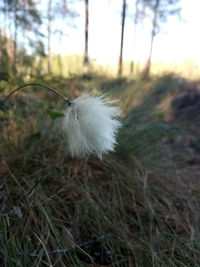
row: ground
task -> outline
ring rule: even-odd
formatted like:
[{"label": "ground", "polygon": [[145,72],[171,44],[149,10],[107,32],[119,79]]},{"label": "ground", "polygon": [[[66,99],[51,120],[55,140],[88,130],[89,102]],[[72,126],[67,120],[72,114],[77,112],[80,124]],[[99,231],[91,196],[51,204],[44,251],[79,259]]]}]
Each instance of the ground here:
[{"label": "ground", "polygon": [[[0,208],[1,261],[6,266],[143,266],[200,266],[199,243],[200,232],[199,225],[200,184],[199,179],[200,170],[199,165],[200,157],[199,118],[200,102],[199,83],[188,81],[171,74],[160,77],[153,77],[146,79],[112,79],[107,77],[93,76],[85,78],[81,77],[74,77],[64,80],[55,79],[43,82],[71,97],[77,96],[89,88],[94,94],[107,93],[110,98],[120,98],[123,126],[119,134],[116,151],[106,156],[101,160],[94,156],[72,159],[67,155],[65,141],[58,131],[58,119],[51,119],[46,111],[49,108],[62,112],[64,103],[48,92],[31,89],[19,92],[7,101],[6,105],[1,106],[0,117],[1,123]],[[1,97],[6,94],[3,90]]]}]

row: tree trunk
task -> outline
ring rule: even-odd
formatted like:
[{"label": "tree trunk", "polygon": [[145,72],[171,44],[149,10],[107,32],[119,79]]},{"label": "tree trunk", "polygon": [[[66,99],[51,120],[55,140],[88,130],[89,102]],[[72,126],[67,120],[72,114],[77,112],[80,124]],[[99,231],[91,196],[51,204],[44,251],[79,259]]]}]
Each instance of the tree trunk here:
[{"label": "tree trunk", "polygon": [[17,75],[17,47],[18,27],[17,9],[17,1],[15,1],[14,12],[14,44],[13,59],[13,74],[16,75]]},{"label": "tree trunk", "polygon": [[125,24],[126,10],[126,0],[123,0],[122,11],[122,17],[121,32],[121,37],[120,52],[119,63],[118,76],[121,77],[123,72],[123,51],[124,35],[124,28]]},{"label": "tree trunk", "polygon": [[48,19],[48,23],[47,28],[48,34],[47,39],[48,37],[48,48],[47,63],[47,68],[48,74],[51,74],[52,71],[51,66],[51,29],[52,13],[51,15],[52,11],[52,0],[49,0],[48,3],[48,13],[47,15]]},{"label": "tree trunk", "polygon": [[89,65],[88,48],[88,37],[89,21],[89,0],[85,0],[85,45],[84,56],[83,69],[83,73],[87,75],[89,71]]},{"label": "tree trunk", "polygon": [[[58,59],[59,73],[60,77],[63,77],[63,65],[61,53],[58,54]],[[61,44],[62,43],[62,39],[63,33],[61,30],[59,37],[59,43]],[[61,50],[60,48],[59,50]]]},{"label": "tree trunk", "polygon": [[156,0],[156,2],[154,8],[154,14],[152,26],[151,39],[149,55],[144,71],[144,76],[147,77],[149,75],[151,66],[151,61],[153,46],[154,38],[156,34],[157,17],[158,8],[160,3],[160,0]]},{"label": "tree trunk", "polygon": [[133,41],[133,58],[130,65],[130,75],[133,75],[135,62],[135,54],[136,38],[136,32],[138,20],[139,12],[139,6],[138,8],[139,2],[141,0],[136,0],[135,5],[135,9],[136,9],[135,13],[134,24]]},{"label": "tree trunk", "polygon": [[4,36],[5,42],[4,40],[5,48],[6,52],[8,52],[8,45],[6,44],[8,44],[7,40],[8,36],[7,25],[7,0],[4,0],[4,10],[5,8],[4,15],[4,28],[5,32],[3,33],[5,34]]}]

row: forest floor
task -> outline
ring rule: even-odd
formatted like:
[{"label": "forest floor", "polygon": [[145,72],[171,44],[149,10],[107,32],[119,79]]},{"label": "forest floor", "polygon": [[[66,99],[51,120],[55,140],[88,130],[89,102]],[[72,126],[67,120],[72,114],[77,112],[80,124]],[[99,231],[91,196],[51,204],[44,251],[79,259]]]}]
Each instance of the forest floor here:
[{"label": "forest floor", "polygon": [[[73,159],[66,155],[66,144],[58,129],[59,119],[49,118],[47,109],[52,108],[58,111],[63,111],[63,103],[48,92],[32,88],[21,91],[8,100],[4,106],[0,107],[0,128],[1,134],[0,149],[0,265],[5,266],[121,266],[135,266],[139,267],[164,266],[168,267],[175,266],[200,266],[200,106],[200,83],[188,81],[173,75],[160,76],[143,80],[115,79],[97,76],[47,80],[42,82],[73,98],[86,91],[95,94],[105,93],[112,99],[120,98],[123,126],[119,134],[118,143],[115,151],[101,160],[94,156]],[[1,98],[5,95],[2,89]]]}]

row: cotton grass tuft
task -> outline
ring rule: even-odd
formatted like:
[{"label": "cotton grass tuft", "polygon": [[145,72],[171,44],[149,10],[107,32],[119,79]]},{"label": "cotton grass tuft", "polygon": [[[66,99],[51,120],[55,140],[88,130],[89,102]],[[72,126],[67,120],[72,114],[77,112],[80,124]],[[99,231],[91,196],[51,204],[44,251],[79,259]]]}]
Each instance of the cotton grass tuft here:
[{"label": "cotton grass tuft", "polygon": [[101,158],[103,154],[114,150],[116,142],[116,135],[118,130],[121,126],[121,122],[117,118],[119,115],[119,107],[110,106],[116,101],[107,101],[101,96],[96,97],[89,95],[83,95],[73,100],[66,110],[65,115],[63,119],[63,129],[67,136],[68,148],[69,152],[72,157],[79,156],[84,156],[90,154],[97,154]]}]

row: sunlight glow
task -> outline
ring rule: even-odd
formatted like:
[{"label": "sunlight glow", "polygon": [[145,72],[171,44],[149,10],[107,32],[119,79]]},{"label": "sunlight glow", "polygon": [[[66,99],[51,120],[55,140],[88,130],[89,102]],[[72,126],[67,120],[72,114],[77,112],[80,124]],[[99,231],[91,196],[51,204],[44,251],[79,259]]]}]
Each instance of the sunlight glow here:
[{"label": "sunlight glow", "polygon": [[[180,63],[188,59],[190,59],[200,65],[200,55],[199,51],[200,43],[200,38],[196,31],[197,26],[200,19],[199,17],[200,1],[190,0],[181,0],[181,4],[182,10],[181,15],[182,19],[175,17],[169,17],[167,23],[162,24],[160,33],[155,38],[152,61],[157,62],[163,62],[167,64],[175,62]],[[106,0],[91,0],[89,8],[90,15],[89,22],[89,50],[90,58],[93,59],[102,64],[111,65],[117,62],[119,54],[121,13],[121,0],[110,1]],[[74,4],[74,8],[79,13],[79,17],[75,19],[76,28],[69,27],[66,22],[65,31],[68,34],[62,38],[62,42],[58,41],[58,38],[55,36],[52,41],[53,50],[56,54],[59,50],[61,54],[82,54],[84,45],[84,1]],[[125,28],[124,53],[124,61],[131,61],[134,53],[138,61],[145,61],[149,51],[149,45],[150,37],[149,33],[150,29],[150,25],[146,23],[138,27],[137,34],[137,39],[135,53],[133,50],[133,18],[129,15],[127,16]],[[134,1],[127,1],[129,14],[133,14],[134,10]]]}]

